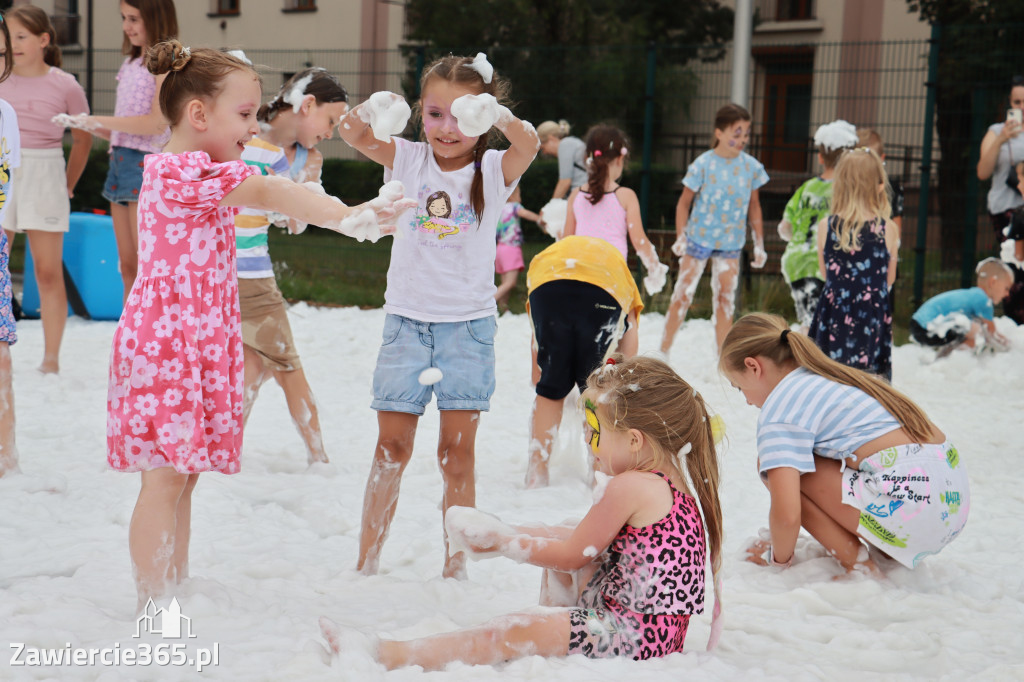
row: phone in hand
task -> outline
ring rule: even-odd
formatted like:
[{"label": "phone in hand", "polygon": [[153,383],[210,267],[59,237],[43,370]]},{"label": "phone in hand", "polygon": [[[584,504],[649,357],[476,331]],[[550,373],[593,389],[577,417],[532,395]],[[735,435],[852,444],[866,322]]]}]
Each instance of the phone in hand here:
[{"label": "phone in hand", "polygon": [[1007,110],[1007,114],[1006,119],[1007,122],[1013,121],[1020,125],[1024,122],[1024,110],[1017,108],[1012,108]]}]

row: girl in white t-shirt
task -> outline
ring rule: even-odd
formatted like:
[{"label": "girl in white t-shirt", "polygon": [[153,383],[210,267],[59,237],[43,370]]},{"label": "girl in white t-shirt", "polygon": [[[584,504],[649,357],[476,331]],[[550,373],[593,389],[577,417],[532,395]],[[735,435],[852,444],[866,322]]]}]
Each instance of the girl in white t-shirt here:
[{"label": "girl in white t-shirt", "polygon": [[[424,70],[417,109],[426,142],[411,142],[398,137],[410,114],[404,99],[391,93],[377,93],[342,119],[341,136],[356,149],[385,167],[385,178],[402,181],[419,206],[400,217],[392,249],[385,300],[386,321],[373,381],[373,407],[378,413],[379,434],[365,495],[357,569],[368,575],[377,572],[380,552],[396,507],[401,474],[411,458],[417,422],[434,392],[441,417],[437,456],[444,481],[442,507],[475,505],[474,457],[475,439],[480,410],[487,411],[494,386],[495,287],[493,282],[496,226],[505,202],[538,151],[539,142],[533,126],[516,118],[501,102],[508,85],[498,78],[482,53],[474,59],[450,56],[436,61]],[[465,555],[448,556],[446,539],[445,577],[463,577]],[[492,127],[501,131],[512,145],[505,151],[487,149]]]},{"label": "girl in white t-shirt", "polygon": [[[17,339],[12,304],[12,290],[9,269],[9,247],[5,232],[0,229],[0,476],[18,469],[15,445],[15,420],[12,381],[12,364],[9,348]],[[20,136],[16,113],[9,103],[0,98],[0,225],[11,195],[13,186],[12,170],[20,165]],[[12,50],[5,50],[0,80],[4,80],[10,75],[13,65]],[[5,46],[9,44],[10,36],[6,22],[0,21]]]}]

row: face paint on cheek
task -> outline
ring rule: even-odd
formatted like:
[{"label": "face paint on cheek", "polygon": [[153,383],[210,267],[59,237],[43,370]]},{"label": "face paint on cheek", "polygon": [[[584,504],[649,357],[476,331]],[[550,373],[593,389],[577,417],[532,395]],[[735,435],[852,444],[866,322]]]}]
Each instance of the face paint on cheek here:
[{"label": "face paint on cheek", "polygon": [[596,414],[596,409],[594,403],[589,399],[585,399],[585,414],[586,426],[589,431],[589,435],[587,437],[587,441],[593,451],[597,452],[599,448],[600,434],[600,424]]}]

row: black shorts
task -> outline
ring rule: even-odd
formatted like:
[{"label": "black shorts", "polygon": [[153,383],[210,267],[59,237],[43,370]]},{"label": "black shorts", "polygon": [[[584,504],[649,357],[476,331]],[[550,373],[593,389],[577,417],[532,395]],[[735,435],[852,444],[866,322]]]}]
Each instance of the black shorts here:
[{"label": "black shorts", "polygon": [[562,400],[571,391],[574,384],[583,391],[588,375],[603,362],[612,343],[617,342],[625,328],[622,309],[614,298],[601,288],[591,284],[572,280],[557,280],[540,285],[529,296],[531,318],[537,345],[537,359],[541,374],[536,390],[537,395],[553,400]]},{"label": "black shorts", "polygon": [[910,336],[919,344],[923,346],[934,347],[941,347],[953,344],[960,345],[967,337],[967,333],[960,329],[956,328],[950,328],[941,336],[928,332],[927,329],[915,320],[911,318],[909,325]]}]

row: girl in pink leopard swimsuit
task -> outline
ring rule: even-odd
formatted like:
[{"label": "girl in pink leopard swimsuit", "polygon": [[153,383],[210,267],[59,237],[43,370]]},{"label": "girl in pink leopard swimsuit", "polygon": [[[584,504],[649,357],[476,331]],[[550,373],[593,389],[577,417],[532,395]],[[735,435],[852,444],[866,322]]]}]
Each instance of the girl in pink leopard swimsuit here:
[{"label": "girl in pink leopard swimsuit", "polygon": [[[575,527],[510,527],[472,508],[450,508],[446,521],[449,539],[475,558],[499,555],[546,568],[541,604],[566,607],[502,616],[482,626],[410,641],[373,641],[368,644],[374,657],[387,668],[416,665],[438,670],[454,660],[472,664],[494,664],[527,655],[558,656],[581,654],[593,658],[624,657],[640,660],[682,651],[691,614],[704,612],[705,562],[709,552],[717,592],[708,649],[716,644],[720,628],[718,590],[722,529],[718,489],[719,474],[713,423],[702,397],[663,362],[649,357],[615,358],[592,374],[582,397],[586,414],[585,435],[599,469],[611,478],[584,519]],[[320,627],[332,650],[367,642],[365,636],[351,634],[324,617]]]}]

